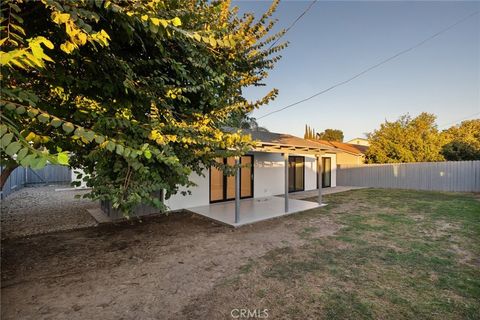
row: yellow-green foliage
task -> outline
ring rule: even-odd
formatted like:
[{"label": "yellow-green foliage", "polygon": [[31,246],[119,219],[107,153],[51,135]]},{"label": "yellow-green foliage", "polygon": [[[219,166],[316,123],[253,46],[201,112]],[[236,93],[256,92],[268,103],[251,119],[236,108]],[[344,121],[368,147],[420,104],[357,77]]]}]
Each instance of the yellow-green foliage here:
[{"label": "yellow-green foliage", "polygon": [[256,21],[250,13],[241,18],[228,1],[218,2],[190,0],[182,1],[136,1],[132,0],[102,1],[73,0],[67,1],[46,0],[38,1],[8,0],[2,3],[0,64],[2,81],[0,105],[2,109],[2,137],[2,163],[42,166],[48,161],[66,163],[70,153],[70,165],[83,168],[88,174],[87,183],[92,187],[91,198],[111,200],[114,206],[128,212],[137,204],[145,202],[161,207],[161,203],[149,195],[154,191],[164,188],[167,197],[176,192],[179,185],[191,185],[188,177],[192,170],[199,173],[217,157],[242,154],[251,148],[250,138],[237,132],[224,131],[223,126],[232,115],[245,114],[275,98],[278,92],[274,89],[257,101],[247,101],[242,95],[243,87],[259,85],[280,57],[275,54],[287,44],[267,47],[285,32],[268,35],[275,21],[270,18],[279,2],[274,2],[269,10]]}]

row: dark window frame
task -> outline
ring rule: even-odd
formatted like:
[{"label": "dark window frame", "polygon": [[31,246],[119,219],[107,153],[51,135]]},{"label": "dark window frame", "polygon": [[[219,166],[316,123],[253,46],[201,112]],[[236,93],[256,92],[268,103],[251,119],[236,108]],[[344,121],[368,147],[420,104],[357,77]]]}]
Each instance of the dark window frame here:
[{"label": "dark window frame", "polygon": [[[302,159],[303,167],[302,165],[303,171],[302,169],[303,178],[302,189],[296,189],[296,168],[294,167],[293,173],[294,189],[292,190],[290,190],[290,186],[288,186],[289,188],[289,193],[305,191],[305,156],[289,156],[288,159],[289,171],[290,169],[290,163],[292,162],[291,159],[293,159],[293,161],[296,165],[296,159]],[[290,180],[289,183],[290,185]]]},{"label": "dark window frame", "polygon": [[[219,200],[211,200],[211,166],[209,169],[209,203],[217,203],[222,202],[231,201],[235,200],[235,197],[231,198],[227,198],[227,181],[229,176],[223,174],[223,181],[222,185],[223,189],[222,191],[223,197]],[[254,155],[250,154],[247,154],[240,157],[240,164],[242,164],[242,157],[251,157],[251,177],[250,181],[251,185],[251,195],[247,196],[240,197],[240,199],[244,199],[253,198],[254,194]],[[241,188],[242,184],[241,173],[240,174],[240,189],[239,191],[241,195]],[[223,158],[223,164],[227,164],[227,158]]]},{"label": "dark window frame", "polygon": [[[321,171],[322,179],[322,188],[327,188],[331,187],[332,172],[331,167],[332,161],[332,157],[321,157],[322,165],[322,173]],[[325,185],[325,180],[324,175],[326,174],[325,169],[325,164],[324,160],[326,159],[330,159],[330,173],[329,171],[330,177],[330,185],[328,186]],[[319,165],[317,161],[317,167],[316,182],[316,186],[317,190],[319,188],[319,184],[318,173]]]}]

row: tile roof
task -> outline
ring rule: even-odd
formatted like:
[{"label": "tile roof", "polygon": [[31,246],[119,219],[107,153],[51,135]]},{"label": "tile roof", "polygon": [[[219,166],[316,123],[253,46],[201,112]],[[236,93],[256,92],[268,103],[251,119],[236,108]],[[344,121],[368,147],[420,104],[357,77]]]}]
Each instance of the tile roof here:
[{"label": "tile roof", "polygon": [[368,148],[368,146],[357,145],[355,144],[351,144],[335,141],[319,140],[315,140],[322,144],[330,146],[340,150],[359,155],[364,154]]}]

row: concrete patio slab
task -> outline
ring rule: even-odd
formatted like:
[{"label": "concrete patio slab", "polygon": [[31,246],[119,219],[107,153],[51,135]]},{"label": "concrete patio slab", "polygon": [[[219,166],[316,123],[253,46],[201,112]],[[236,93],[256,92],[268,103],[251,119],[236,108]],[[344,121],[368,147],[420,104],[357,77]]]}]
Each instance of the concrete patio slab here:
[{"label": "concrete patio slab", "polygon": [[237,227],[261,221],[275,218],[324,206],[325,204],[320,205],[314,202],[290,199],[288,212],[284,212],[284,198],[272,196],[263,198],[244,199],[240,201],[240,220],[237,224],[235,221],[235,202],[231,201],[211,204],[210,205],[188,208],[187,210],[200,215],[231,226]]}]

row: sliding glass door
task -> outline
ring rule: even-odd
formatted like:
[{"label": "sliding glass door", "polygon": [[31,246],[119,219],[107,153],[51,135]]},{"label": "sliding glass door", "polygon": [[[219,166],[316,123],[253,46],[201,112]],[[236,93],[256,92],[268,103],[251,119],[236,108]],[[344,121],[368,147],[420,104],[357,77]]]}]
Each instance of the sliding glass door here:
[{"label": "sliding glass door", "polygon": [[[227,176],[220,170],[212,166],[210,169],[210,203],[231,200],[235,200],[235,176]],[[253,197],[253,155],[241,156],[240,162],[243,166],[240,170],[240,194],[241,198],[249,198]],[[233,157],[223,158],[216,159],[220,163],[232,166],[236,163]]]},{"label": "sliding glass door", "polygon": [[[322,157],[322,188],[329,187],[331,187],[331,158],[329,157]],[[317,174],[317,181],[316,186],[318,190],[319,185],[318,176]]]},{"label": "sliding glass door", "polygon": [[289,192],[303,191],[304,189],[305,164],[305,158],[301,156],[289,156],[288,175],[289,173]]},{"label": "sliding glass door", "polygon": [[322,186],[323,188],[327,187],[331,187],[331,158],[329,157],[325,157],[323,158],[322,159],[322,165],[323,169],[322,176]]}]

